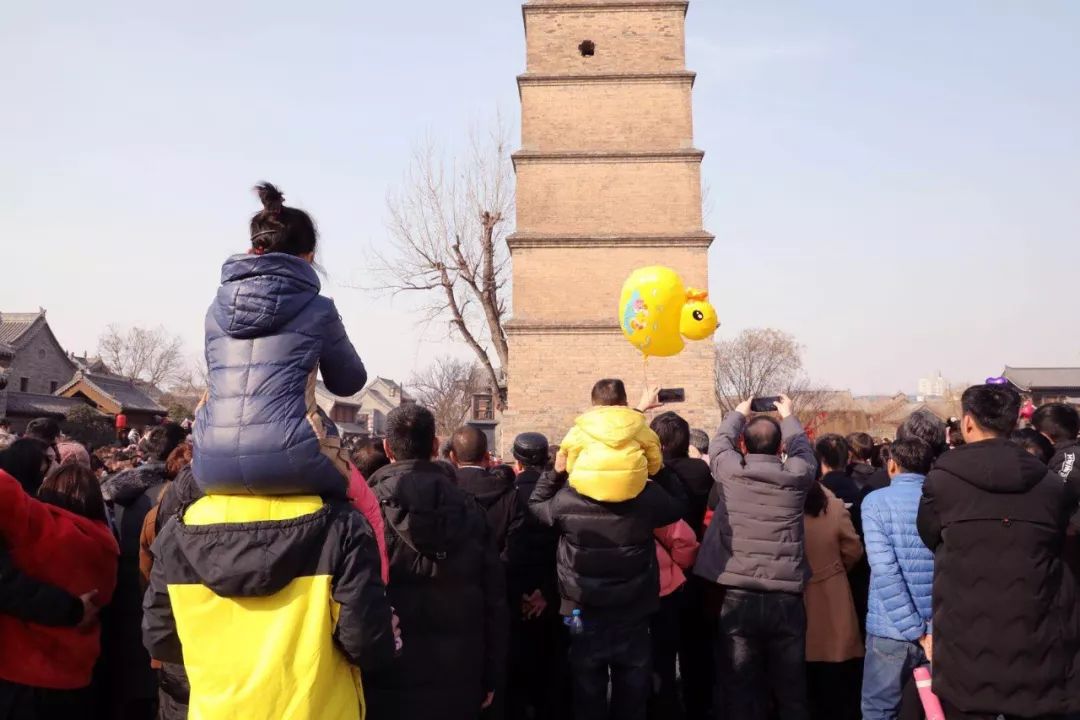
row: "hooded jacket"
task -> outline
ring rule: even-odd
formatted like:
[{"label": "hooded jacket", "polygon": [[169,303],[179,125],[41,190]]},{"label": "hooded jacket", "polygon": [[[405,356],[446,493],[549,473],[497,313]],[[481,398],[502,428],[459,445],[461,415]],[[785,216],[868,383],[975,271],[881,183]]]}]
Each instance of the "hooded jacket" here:
[{"label": "hooded jacket", "polygon": [[368,375],[349,339],[333,301],[320,295],[320,279],[308,261],[286,254],[234,255],[222,267],[221,285],[205,320],[205,351],[209,374],[208,394],[195,415],[193,468],[196,479],[207,494],[331,494],[344,497],[347,471],[335,428],[320,416],[315,401],[316,378],[320,370],[327,389],[335,395],[348,396],[362,390]]},{"label": "hooded jacket", "polygon": [[816,475],[817,465],[813,450],[798,420],[791,416],[780,423],[787,456],[786,462],[774,455],[742,454],[736,449],[747,419],[740,413],[732,411],[725,417],[710,445],[711,462],[717,493],[715,510],[701,546],[694,569],[695,574],[713,583],[747,590],[801,593],[811,572],[805,557],[803,517],[806,495]]},{"label": "hooded jacket", "polygon": [[[116,583],[118,547],[107,525],[42,502],[26,494],[19,482],[0,470],[0,536],[9,548],[11,560],[18,568],[77,597],[93,590],[98,590],[97,602],[106,605],[111,600]],[[100,627],[47,627],[0,614],[0,680],[39,688],[75,690],[90,685],[92,671],[100,651]]]},{"label": "hooded jacket", "polygon": [[707,462],[703,459],[686,457],[675,458],[664,457],[664,465],[673,471],[682,484],[687,496],[688,503],[687,512],[682,519],[694,530],[699,542],[703,538],[705,527],[704,519],[706,514],[708,499],[714,487],[714,478]]},{"label": "hooded jacket", "polygon": [[871,570],[868,615],[865,628],[868,634],[895,640],[916,641],[929,632],[932,613],[931,593],[934,570],[934,556],[919,537],[916,521],[925,476],[914,474],[900,474],[894,478],[889,486],[867,495],[862,505],[863,529],[867,555]]},{"label": "hooded jacket", "polygon": [[518,539],[524,520],[524,507],[520,502],[514,483],[513,471],[506,467],[490,469],[472,466],[455,468],[455,481],[457,486],[473,496],[484,510],[497,548],[504,563],[509,563],[514,545]]},{"label": "hooded jacket", "polygon": [[1080,712],[1080,616],[1078,612],[1077,581],[1063,564],[1062,553],[1068,510],[1064,483],[1035,457],[1005,439],[992,439],[961,446],[941,456],[924,483],[917,521],[920,537],[935,554],[933,592],[934,692],[962,712],[1029,717]]},{"label": "hooded jacket", "polygon": [[426,720],[435,716],[449,720],[475,719],[486,694],[500,687],[507,656],[508,619],[503,565],[483,510],[474,498],[455,485],[452,472],[440,464],[427,461],[402,461],[381,468],[368,481],[382,507],[390,568],[389,596],[401,622],[403,649],[391,665],[364,678],[371,720]]},{"label": "hooded jacket", "polygon": [[602,406],[593,408],[579,417],[560,445],[560,451],[567,454],[570,486],[587,497],[604,502],[620,502],[632,499],[642,491],[648,478],[658,472],[663,463],[659,438],[648,426],[644,414],[625,406]]},{"label": "hooded jacket", "polygon": [[529,503],[530,512],[542,523],[555,528],[559,534],[557,568],[562,614],[567,615],[580,608],[586,624],[592,619],[615,623],[640,621],[659,609],[660,584],[655,531],[678,521],[686,511],[686,502],[680,481],[666,468],[662,468],[638,495],[623,502],[603,502],[585,496],[574,488],[566,486],[567,473],[545,472],[537,484]]},{"label": "hooded jacket", "polygon": [[143,641],[155,660],[184,664],[190,681],[190,717],[203,719],[247,717],[255,718],[357,720],[364,718],[363,674],[389,662],[394,650],[390,606],[379,576],[377,548],[369,526],[358,511],[342,500],[325,501],[315,496],[263,497],[217,495],[200,499],[163,527],[153,546],[154,564],[144,603]]}]

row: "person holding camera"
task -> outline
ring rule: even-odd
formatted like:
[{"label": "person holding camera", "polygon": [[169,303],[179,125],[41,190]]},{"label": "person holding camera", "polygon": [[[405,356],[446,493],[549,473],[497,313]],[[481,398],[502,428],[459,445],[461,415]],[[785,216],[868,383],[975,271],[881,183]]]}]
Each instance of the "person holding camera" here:
[{"label": "person holding camera", "polygon": [[750,419],[752,400],[744,401],[724,419],[709,447],[716,492],[714,513],[700,549],[694,573],[711,583],[710,592],[718,619],[715,644],[718,696],[716,706],[726,705],[729,717],[751,720],[764,719],[770,702],[766,688],[771,690],[779,716],[789,720],[808,718],[805,667],[806,614],[802,594],[810,572],[804,549],[804,504],[817,472],[816,456],[787,396],[780,396],[774,403],[781,420],[763,414]]}]

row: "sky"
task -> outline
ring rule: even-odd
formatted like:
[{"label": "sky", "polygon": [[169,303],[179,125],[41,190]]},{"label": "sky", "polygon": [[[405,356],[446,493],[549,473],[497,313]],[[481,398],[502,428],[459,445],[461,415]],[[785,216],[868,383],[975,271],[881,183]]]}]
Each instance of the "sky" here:
[{"label": "sky", "polygon": [[[688,20],[688,66],[699,74],[694,92],[696,145],[705,151],[706,226],[717,238],[710,253],[710,291],[723,321],[721,339],[752,326],[790,331],[803,344],[807,374],[820,385],[866,393],[914,392],[918,378],[940,372],[953,381],[980,380],[1010,365],[1080,365],[1080,333],[1075,332],[1080,238],[1080,4],[1066,0],[920,0],[910,3],[867,3],[860,0],[692,0]],[[521,5],[514,0],[410,0],[406,2],[149,2],[58,0],[48,3],[5,3],[0,13],[0,199],[0,239],[4,261],[0,311],[47,309],[51,326],[67,349],[93,352],[106,325],[162,325],[183,337],[192,358],[201,353],[202,321],[225,256],[247,249],[247,220],[258,207],[250,186],[264,178],[281,186],[289,202],[310,210],[320,226],[325,293],[334,297],[371,373],[404,380],[443,353],[466,353],[447,341],[444,327],[420,327],[411,302],[364,293],[373,252],[388,245],[386,194],[400,184],[413,148],[429,139],[452,152],[498,113],[517,131],[516,75],[525,69]]]}]

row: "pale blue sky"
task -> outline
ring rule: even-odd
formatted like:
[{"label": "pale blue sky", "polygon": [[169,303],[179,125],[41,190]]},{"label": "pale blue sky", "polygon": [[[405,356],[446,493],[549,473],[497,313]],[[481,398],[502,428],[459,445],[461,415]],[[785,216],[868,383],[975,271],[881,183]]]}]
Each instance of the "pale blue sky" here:
[{"label": "pale blue sky", "polygon": [[[1080,3],[1065,1],[925,0],[903,3],[693,0],[688,21],[689,67],[699,73],[695,92],[696,144],[707,152],[708,228],[718,236],[710,257],[713,298],[724,322],[722,337],[755,325],[792,331],[805,345],[809,372],[819,382],[860,392],[914,390],[917,377],[939,370],[952,380],[981,379],[1005,364],[1080,364],[1080,334],[1075,333],[1080,234]],[[367,248],[385,242],[385,193],[401,178],[412,146],[427,136],[452,144],[498,110],[517,123],[516,75],[525,67],[520,4],[512,0],[171,3],[60,0],[47,3],[5,3],[0,13],[0,226],[5,260],[0,310],[20,311],[45,306],[60,340],[73,350],[93,349],[105,324],[166,324],[199,352],[203,312],[213,295],[221,259],[246,247],[246,222],[256,203],[248,188],[263,177],[277,183],[321,224],[327,293],[337,299],[353,338],[373,372],[403,379],[442,350],[439,331],[422,338],[404,301],[393,304],[341,286],[364,277]]]}]

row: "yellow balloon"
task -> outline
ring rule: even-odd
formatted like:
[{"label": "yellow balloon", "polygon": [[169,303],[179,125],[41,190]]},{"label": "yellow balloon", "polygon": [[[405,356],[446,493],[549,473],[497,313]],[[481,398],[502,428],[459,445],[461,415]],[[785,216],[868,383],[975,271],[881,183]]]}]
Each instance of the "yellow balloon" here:
[{"label": "yellow balloon", "polygon": [[707,302],[707,292],[692,289],[687,290],[675,270],[661,266],[651,266],[635,270],[624,283],[619,304],[620,325],[627,339],[645,355],[664,357],[676,355],[686,346],[682,337],[693,340],[702,340],[711,336],[718,325],[716,310]]}]

